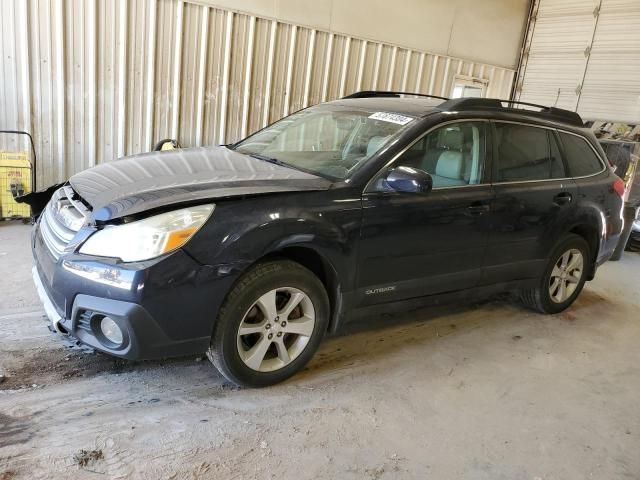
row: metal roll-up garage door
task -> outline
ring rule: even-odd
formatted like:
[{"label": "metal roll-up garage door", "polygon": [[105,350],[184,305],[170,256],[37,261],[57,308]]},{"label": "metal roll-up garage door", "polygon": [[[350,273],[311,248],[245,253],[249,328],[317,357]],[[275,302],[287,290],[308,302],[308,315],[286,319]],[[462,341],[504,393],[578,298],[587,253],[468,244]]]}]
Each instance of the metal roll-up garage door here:
[{"label": "metal roll-up garage door", "polygon": [[595,120],[640,123],[640,0],[536,0],[532,10],[532,16],[524,48],[515,94],[517,100],[555,106],[577,111],[587,120]]}]

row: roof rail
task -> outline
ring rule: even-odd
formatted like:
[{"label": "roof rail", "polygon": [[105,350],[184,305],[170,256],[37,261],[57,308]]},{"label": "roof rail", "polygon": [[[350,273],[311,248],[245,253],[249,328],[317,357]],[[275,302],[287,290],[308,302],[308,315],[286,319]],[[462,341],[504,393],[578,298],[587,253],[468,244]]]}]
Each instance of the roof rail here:
[{"label": "roof rail", "polygon": [[[531,116],[558,121],[576,126],[583,127],[584,123],[580,115],[573,111],[530,103],[517,101],[486,98],[460,98],[448,100],[437,107],[444,111],[467,110],[516,110],[520,113],[525,112]],[[519,105],[536,108],[540,110],[532,110],[524,108],[517,108]]]},{"label": "roof rail", "polygon": [[442,100],[449,100],[448,98],[439,96],[417,93],[407,92],[385,91],[359,91],[346,96],[341,98],[344,99],[369,98],[372,97],[399,97],[403,95],[410,96],[416,96],[421,97],[432,98]]}]

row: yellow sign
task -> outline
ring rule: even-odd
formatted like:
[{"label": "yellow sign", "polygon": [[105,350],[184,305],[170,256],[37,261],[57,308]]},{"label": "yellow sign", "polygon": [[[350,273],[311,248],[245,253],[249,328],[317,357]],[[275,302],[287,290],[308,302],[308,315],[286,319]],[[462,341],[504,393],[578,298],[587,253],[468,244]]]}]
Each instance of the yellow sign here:
[{"label": "yellow sign", "polygon": [[30,218],[31,212],[29,205],[15,202],[14,196],[32,192],[31,191],[32,166],[29,160],[29,152],[16,152],[0,151],[0,218]]}]

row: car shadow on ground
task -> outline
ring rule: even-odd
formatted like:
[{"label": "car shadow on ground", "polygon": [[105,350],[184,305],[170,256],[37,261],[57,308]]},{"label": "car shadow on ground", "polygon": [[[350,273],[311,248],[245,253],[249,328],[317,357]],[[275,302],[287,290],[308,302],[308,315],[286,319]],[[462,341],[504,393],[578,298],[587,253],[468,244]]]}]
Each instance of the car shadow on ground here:
[{"label": "car shadow on ground", "polygon": [[314,377],[332,376],[332,372],[353,369],[400,352],[405,348],[415,345],[427,350],[445,337],[455,341],[474,330],[486,327],[490,324],[499,331],[505,331],[505,342],[519,341],[523,338],[517,332],[522,322],[564,322],[568,325],[579,319],[588,317],[590,322],[597,321],[599,310],[610,312],[618,307],[613,301],[590,290],[584,290],[571,308],[556,315],[545,315],[534,312],[523,306],[513,294],[503,294],[482,300],[472,300],[414,309],[400,314],[382,315],[345,325],[337,334],[327,339],[314,358],[301,374],[293,377],[293,381],[314,381]]},{"label": "car shadow on ground", "polygon": [[[370,362],[408,346],[418,344],[426,348],[432,343],[445,336],[458,335],[483,326],[490,321],[504,323],[506,330],[511,330],[513,323],[535,314],[521,306],[510,296],[504,295],[480,302],[476,301],[419,308],[397,314],[381,315],[347,324],[336,333],[326,339],[308,366],[286,383],[314,381],[335,371],[347,369]],[[159,373],[169,377],[173,375],[177,383],[194,381],[194,375],[199,382],[210,382],[210,386],[228,390],[236,390],[209,363],[204,355],[145,361],[130,361],[116,358],[96,352],[89,353],[75,349],[64,348],[62,338],[55,338],[52,347],[13,351],[7,354],[13,356],[11,363],[18,366],[5,372],[5,381],[0,384],[0,390],[32,388],[103,375],[124,374],[134,373],[138,376],[153,378]],[[573,308],[556,316],[566,321],[575,321],[577,311],[597,303],[611,303],[596,293],[585,290]],[[61,345],[57,349],[56,340]]]}]

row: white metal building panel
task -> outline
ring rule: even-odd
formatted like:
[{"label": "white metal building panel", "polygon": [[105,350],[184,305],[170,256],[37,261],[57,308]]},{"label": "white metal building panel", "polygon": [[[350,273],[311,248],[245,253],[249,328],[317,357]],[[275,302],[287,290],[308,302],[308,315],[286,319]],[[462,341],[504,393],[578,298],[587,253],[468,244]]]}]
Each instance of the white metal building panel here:
[{"label": "white metal building panel", "polygon": [[213,7],[186,0],[0,0],[0,129],[22,129],[33,132],[38,155],[37,184],[43,186],[62,181],[82,169],[127,155],[150,150],[156,141],[175,137],[185,147],[233,142],[298,109],[366,89],[400,89],[449,97],[456,75],[476,77],[487,83],[487,96],[508,98],[512,83],[514,70],[415,50],[370,39],[359,38]]},{"label": "white metal building panel", "polygon": [[640,123],[640,0],[623,0],[613,1],[603,1],[592,48],[579,101],[578,110],[585,118],[633,123]]},{"label": "white metal building panel", "polygon": [[640,123],[640,2],[636,0],[536,0],[534,14],[526,40],[523,62],[518,75],[516,98],[520,100],[575,110],[588,120],[602,120]]}]

